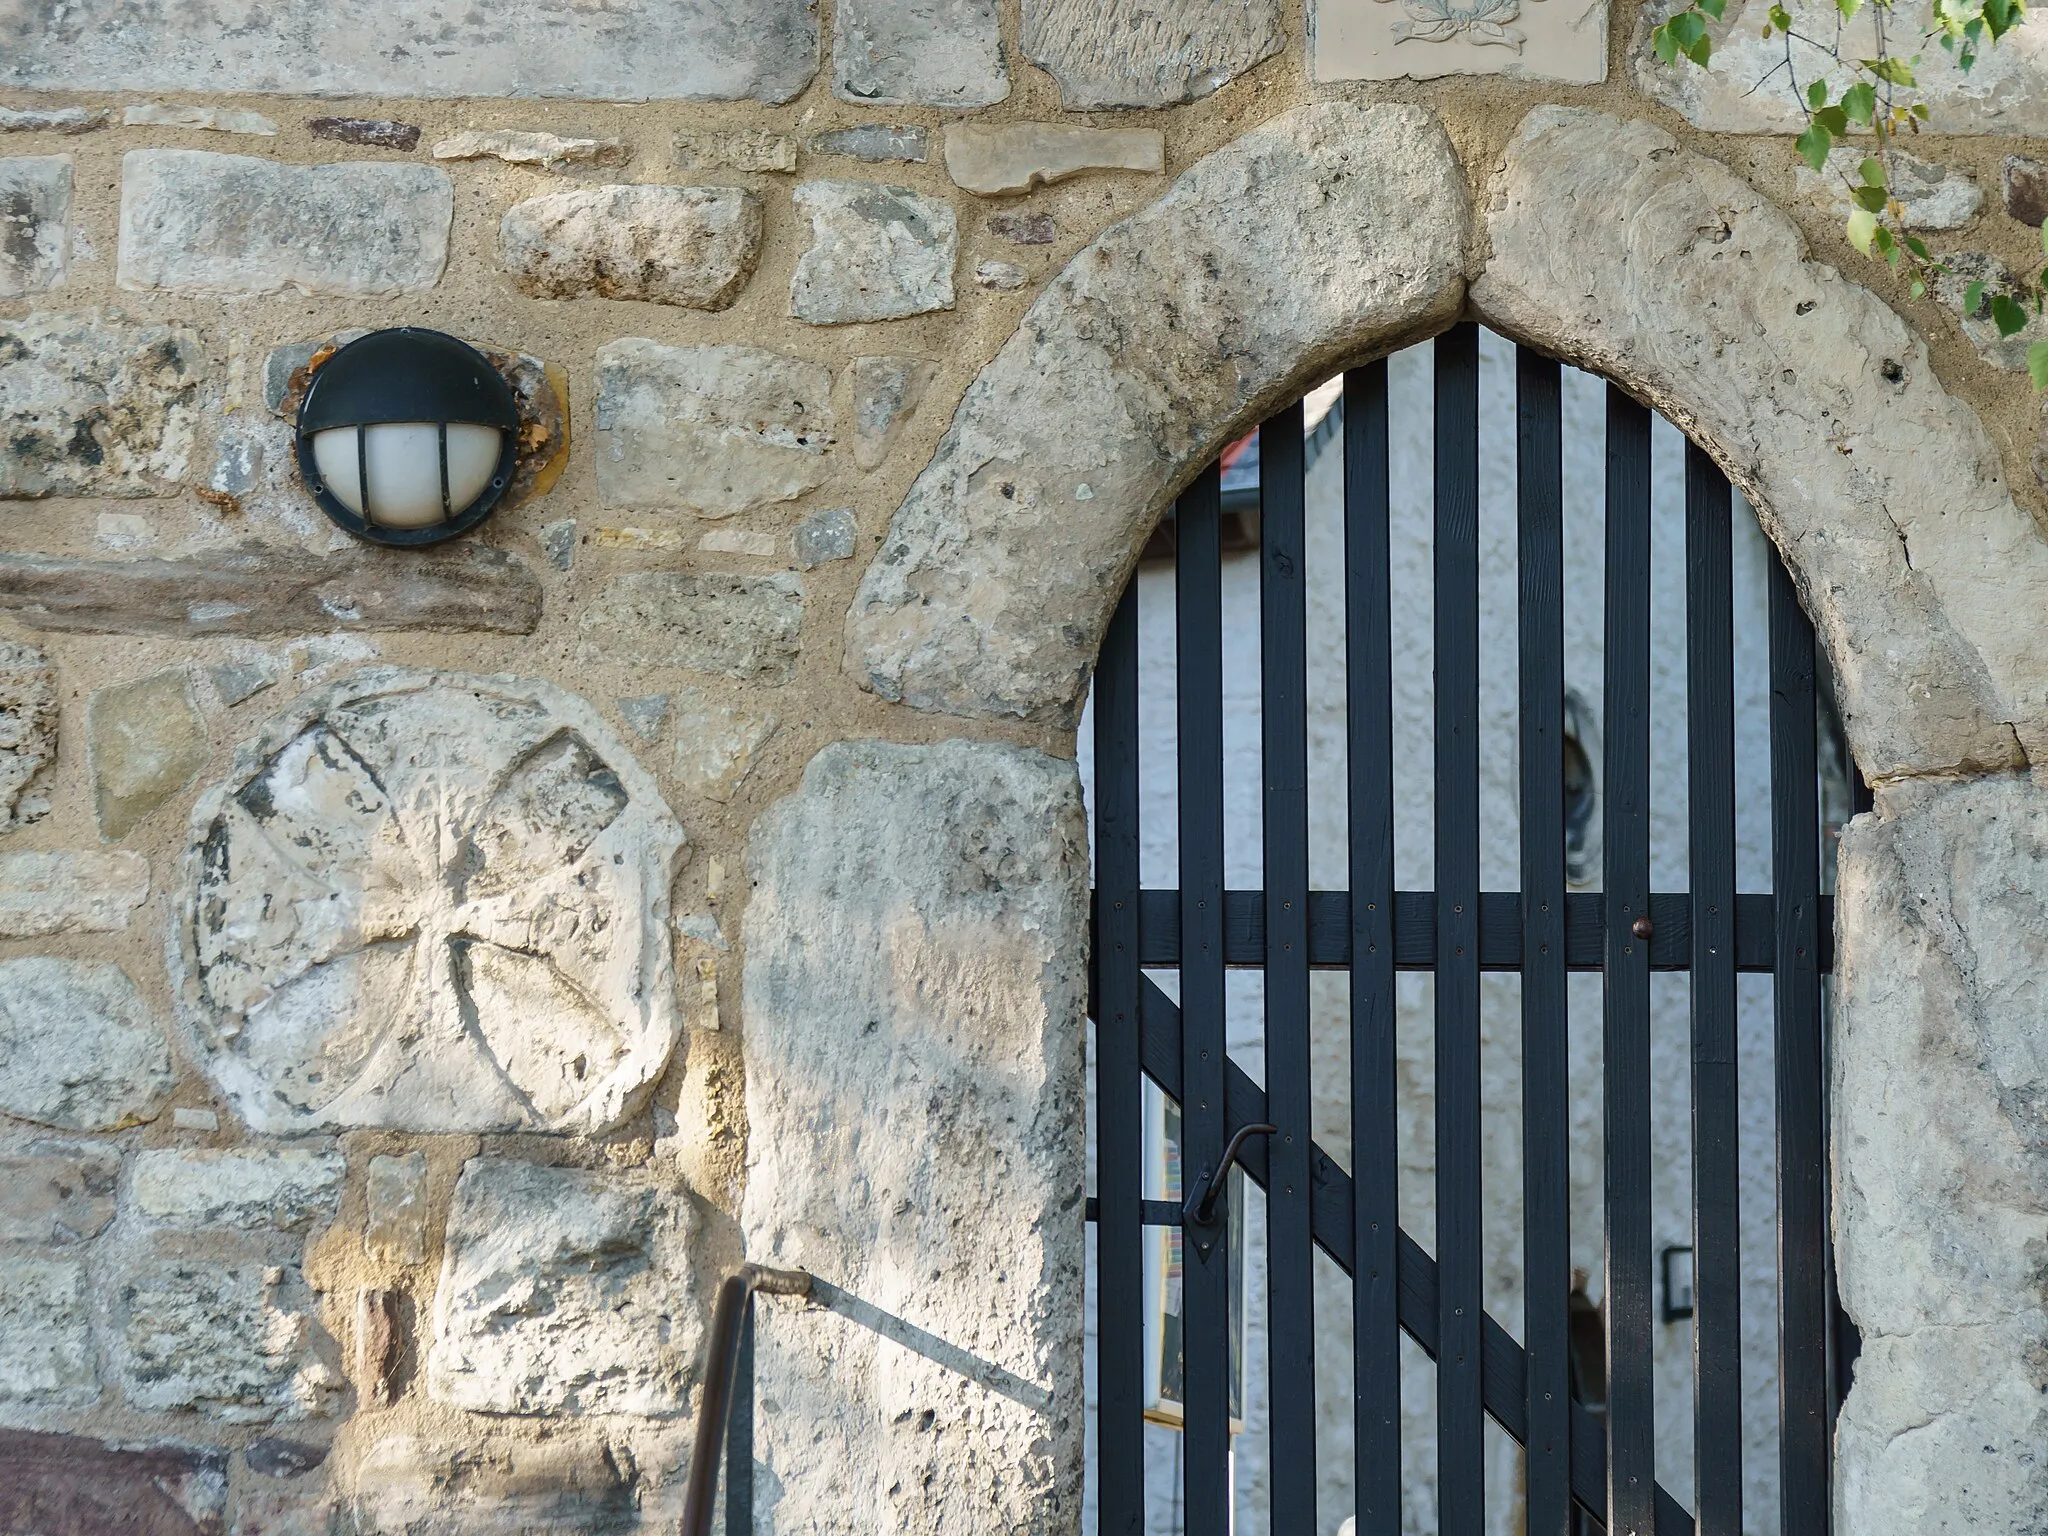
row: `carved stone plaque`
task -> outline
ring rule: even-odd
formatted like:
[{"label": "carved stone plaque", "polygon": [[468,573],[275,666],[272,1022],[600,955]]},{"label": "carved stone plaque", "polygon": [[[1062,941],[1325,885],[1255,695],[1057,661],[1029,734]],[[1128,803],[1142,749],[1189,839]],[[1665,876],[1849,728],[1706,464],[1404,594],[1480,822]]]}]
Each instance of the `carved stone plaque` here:
[{"label": "carved stone plaque", "polygon": [[374,668],[304,697],[239,752],[233,773],[196,807],[172,964],[183,1018],[206,1071],[254,1130],[282,1135],[361,1126],[441,1132],[602,1130],[626,1116],[665,1067],[679,1030],[666,928],[669,889],[685,836],[651,780],[583,700],[534,680]]},{"label": "carved stone plaque", "polygon": [[1310,0],[1313,70],[1316,80],[1431,78],[1457,74],[1491,74],[1570,83],[1598,83],[1606,75],[1608,0]]}]

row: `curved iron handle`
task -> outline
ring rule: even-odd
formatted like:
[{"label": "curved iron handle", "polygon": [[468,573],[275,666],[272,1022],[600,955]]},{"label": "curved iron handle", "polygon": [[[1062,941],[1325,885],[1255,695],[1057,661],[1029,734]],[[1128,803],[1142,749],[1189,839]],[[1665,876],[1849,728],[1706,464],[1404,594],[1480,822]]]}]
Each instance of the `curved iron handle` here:
[{"label": "curved iron handle", "polygon": [[741,1341],[748,1309],[756,1291],[776,1295],[809,1296],[813,1278],[804,1271],[779,1270],[747,1263],[721,1281],[715,1302],[706,1358],[706,1373],[680,1531],[682,1536],[709,1536],[721,1458],[724,1452]]},{"label": "curved iron handle", "polygon": [[1244,1144],[1250,1136],[1279,1134],[1279,1126],[1267,1123],[1256,1123],[1241,1127],[1227,1145],[1219,1168],[1213,1176],[1205,1169],[1183,1207],[1184,1225],[1206,1227],[1216,1220],[1215,1207],[1230,1169],[1237,1160]]}]

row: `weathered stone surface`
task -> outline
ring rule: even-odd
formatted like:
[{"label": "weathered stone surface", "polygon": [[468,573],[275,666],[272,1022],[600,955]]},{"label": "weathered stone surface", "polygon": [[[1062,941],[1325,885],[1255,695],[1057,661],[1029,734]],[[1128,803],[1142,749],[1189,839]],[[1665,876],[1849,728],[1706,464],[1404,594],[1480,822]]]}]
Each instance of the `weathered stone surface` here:
[{"label": "weathered stone surface", "polygon": [[99,1397],[99,1376],[92,1345],[85,1265],[74,1259],[15,1252],[0,1255],[0,1402],[34,1406],[88,1407]]},{"label": "weathered stone surface", "polygon": [[[1920,342],[1881,300],[1810,259],[1792,222],[1717,162],[1685,152],[1657,128],[1579,111],[1538,109],[1513,140],[1490,201],[1491,265],[1473,287],[1473,303],[1496,328],[1619,380],[1708,447],[1750,499],[1793,572],[1830,654],[1854,754],[1866,777],[2010,766],[2048,750],[2048,634],[2010,621],[2018,594],[2048,592],[2048,547],[2007,490],[1996,452],[1973,410],[1944,391]],[[1702,241],[1701,228],[1731,233]]]},{"label": "weathered stone surface", "polygon": [[776,558],[781,552],[781,540],[773,530],[721,527],[705,531],[696,542],[698,550],[708,553],[733,553],[759,558]]},{"label": "weathered stone surface", "polygon": [[71,136],[93,131],[106,126],[110,117],[108,109],[91,109],[74,107],[16,109],[0,107],[0,132],[54,133]]},{"label": "weathered stone surface", "polygon": [[250,1470],[261,1476],[277,1479],[297,1477],[320,1466],[327,1459],[327,1447],[276,1437],[267,1436],[252,1443],[244,1449],[243,1460]]},{"label": "weathered stone surface", "polygon": [[172,1112],[173,1128],[211,1134],[219,1130],[219,1118],[216,1112],[210,1109],[182,1106],[176,1106]]},{"label": "weathered stone surface", "polygon": [[558,1432],[542,1442],[508,1435],[472,1432],[449,1440],[400,1433],[384,1436],[369,1447],[356,1471],[348,1507],[353,1529],[383,1533],[458,1533],[462,1536],[546,1536],[569,1532],[611,1533],[632,1531],[640,1522],[635,1470],[614,1454],[600,1437]]},{"label": "weathered stone surface", "polygon": [[354,1377],[361,1401],[372,1407],[387,1407],[394,1399],[398,1386],[398,1377],[405,1350],[405,1299],[400,1292],[382,1288],[364,1287],[357,1292],[354,1325],[355,1358]]},{"label": "weathered stone surface", "polygon": [[[1731,0],[1721,21],[1709,25],[1713,58],[1709,68],[1665,66],[1654,54],[1649,33],[1676,7],[1668,1],[1643,7],[1630,48],[1630,61],[1637,88],[1700,127],[1715,132],[1796,134],[1805,128],[1804,114],[1785,74],[1783,38],[1761,35],[1772,0]],[[1916,100],[1925,106],[1943,134],[2048,135],[2048,68],[2038,48],[2029,40],[1986,49],[1967,75],[1938,47],[1903,50],[1918,55]],[[1870,11],[1844,23],[1832,0],[1783,0],[1795,29],[1809,36],[1835,38],[1843,60],[1871,58],[1878,50]],[[1895,53],[1902,38],[1917,39],[1931,32],[1931,0],[1912,0],[1884,13]],[[1813,54],[1799,71],[1797,90],[1823,83],[1833,101],[1859,77],[1844,68],[1822,69],[1820,55]]]},{"label": "weathered stone surface", "polygon": [[0,831],[37,821],[49,811],[46,797],[29,792],[34,779],[56,759],[59,716],[54,669],[43,652],[21,643],[0,641]]},{"label": "weathered stone surface", "polygon": [[[1945,273],[1935,282],[1935,293],[1957,317],[1964,333],[1984,361],[2004,372],[2025,373],[2028,350],[2034,343],[2048,338],[2048,321],[2033,313],[2030,291],[2004,262],[1983,251],[1944,254]],[[2001,294],[2014,298],[2028,312],[2029,324],[2010,336],[2002,335],[1992,314],[1992,298]],[[1982,284],[1974,308],[1968,303],[1973,284]]]},{"label": "weathered stone surface", "polygon": [[1406,0],[1398,7],[1375,0],[1309,0],[1312,71],[1318,81],[1432,79],[1450,75],[1493,74],[1519,79],[1591,84],[1605,80],[1608,54],[1608,0],[1482,0],[1477,4],[1459,4],[1452,0]]},{"label": "weathered stone surface", "polygon": [[42,312],[18,321],[0,321],[0,494],[0,499],[57,495],[133,497],[169,494],[187,477],[199,413],[204,354],[194,333],[175,326],[130,323],[117,314],[65,314]]},{"label": "weathered stone surface", "polygon": [[121,1169],[121,1157],[115,1149],[101,1145],[40,1141],[20,1150],[0,1154],[0,1241],[62,1246],[88,1242],[105,1229],[114,1217],[116,1187]]},{"label": "weathered stone surface", "polygon": [[124,125],[197,129],[260,136],[275,136],[278,130],[276,122],[260,113],[248,110],[186,104],[170,106],[154,103],[140,103],[125,108],[122,121]]},{"label": "weathered stone surface", "polygon": [[1160,202],[1103,232],[1047,289],[969,390],[935,456],[895,515],[847,618],[847,668],[888,699],[968,714],[1062,715],[1074,709],[1114,601],[1161,511],[1182,483],[1268,408],[1301,393],[1350,358],[1438,328],[1460,311],[1468,217],[1461,169],[1437,121],[1421,108],[1328,102],[1287,111],[1189,168]]},{"label": "weathered stone surface", "polygon": [[[1903,208],[1906,227],[1919,230],[1940,231],[1958,228],[1974,219],[1982,207],[1983,191],[1970,176],[1895,149],[1891,157],[1891,190]],[[1802,163],[1795,172],[1798,193],[1833,210],[1845,221],[1856,207],[1848,189],[1862,184],[1859,168],[1869,152],[1866,147],[1851,144],[1832,151],[1823,172],[1815,173]]]},{"label": "weathered stone surface", "polygon": [[990,233],[1019,245],[1045,245],[1053,243],[1057,236],[1057,225],[1052,216],[1043,212],[1030,214],[993,214],[986,220],[986,227]]},{"label": "weathered stone surface", "polygon": [[2037,1362],[2048,1352],[2048,1319],[2038,1257],[2048,1242],[2048,1063],[2040,1046],[2048,1026],[2037,980],[2048,955],[2048,896],[2039,873],[2048,850],[2048,793],[2019,776],[1960,783],[1912,783],[1880,791],[1876,815],[1856,819],[1840,846],[1833,1103],[1837,1245],[1842,1302],[1860,1328],[1864,1345],[1838,1431],[1838,1496],[1846,1530],[2022,1534],[2048,1522],[2048,1473],[2036,1451],[2048,1427]]},{"label": "weathered stone surface", "polygon": [[423,1132],[603,1130],[631,1112],[665,1066],[678,1033],[665,937],[667,897],[684,837],[650,779],[587,702],[540,681],[369,667],[298,699],[237,752],[234,770],[195,807],[173,966],[180,1010],[204,1069],[253,1130],[277,1135],[368,1125]]},{"label": "weathered stone surface", "polygon": [[1002,44],[1000,20],[995,0],[845,0],[835,8],[833,57],[835,94],[841,99],[875,105],[916,105],[962,108],[990,106],[1006,98],[1010,88]]},{"label": "weathered stone surface", "polygon": [[387,119],[324,116],[307,119],[306,126],[313,137],[358,145],[409,152],[417,148],[422,130],[418,125]]},{"label": "weathered stone surface", "polygon": [[1062,107],[1068,110],[1163,107],[1202,98],[1286,47],[1279,0],[1180,0],[1168,7],[1145,0],[1023,0],[1022,49],[1027,59],[1048,71],[1059,84]]},{"label": "weathered stone surface", "polygon": [[639,338],[626,338],[606,344],[597,352],[597,476],[600,502],[607,508],[625,510],[691,510],[716,518],[801,495],[821,484],[833,426],[829,372],[822,364],[743,345],[674,347]]},{"label": "weathered stone surface", "polygon": [[371,1159],[366,1180],[367,1215],[363,1238],[365,1250],[372,1258],[402,1264],[417,1264],[425,1261],[427,1209],[425,1191],[426,1164],[424,1154],[416,1151],[400,1156],[382,1156]]},{"label": "weathered stone surface", "polygon": [[150,1149],[136,1154],[131,1190],[134,1209],[154,1224],[177,1228],[227,1228],[302,1231],[333,1215],[339,1203],[345,1164],[340,1152],[319,1152],[301,1148],[224,1150]]},{"label": "weathered stone surface", "polygon": [[820,565],[850,558],[855,551],[857,536],[857,524],[853,510],[845,508],[832,508],[813,514],[799,523],[793,532],[793,544],[796,560],[800,569],[808,570]]},{"label": "weathered stone surface", "polygon": [[565,137],[551,133],[503,129],[489,130],[464,130],[433,145],[431,153],[437,161],[493,158],[513,164],[536,165],[557,172],[576,165],[621,166],[630,158],[631,148],[616,138]]},{"label": "weathered stone surface", "polygon": [[737,298],[758,261],[762,235],[760,199],[740,188],[615,185],[572,190],[530,199],[512,206],[501,223],[501,248],[505,266],[522,292],[541,299],[592,296],[664,303],[693,309],[723,310]]},{"label": "weathered stone surface", "polygon": [[577,521],[573,518],[554,520],[542,525],[540,535],[543,552],[550,566],[557,570],[566,572],[573,568],[577,537]]},{"label": "weathered stone surface", "polygon": [[936,363],[919,357],[885,356],[857,357],[848,369],[854,402],[853,452],[857,466],[863,470],[873,470],[884,460],[903,424],[914,414],[937,370]]},{"label": "weathered stone surface", "polygon": [[125,973],[116,965],[41,957],[0,961],[0,1113],[65,1130],[106,1132],[151,1119],[159,1113],[173,1086],[168,1044],[145,1002]]},{"label": "weathered stone surface", "polygon": [[653,741],[660,737],[671,710],[672,696],[666,693],[630,698],[622,698],[617,701],[620,713],[629,728],[642,740]]},{"label": "weathered stone surface", "polygon": [[1105,130],[1050,123],[1016,123],[994,126],[971,123],[948,124],[945,142],[945,162],[950,178],[963,189],[985,195],[1016,195],[1090,171],[1128,171],[1159,174],[1164,168],[1163,135],[1156,129]]},{"label": "weathered stone surface", "polygon": [[660,1416],[683,1412],[703,1330],[702,1306],[690,1258],[700,1219],[686,1193],[630,1177],[481,1158],[466,1164],[451,1203],[443,1268],[435,1296],[433,1342],[425,1363],[428,1394],[439,1403],[492,1413],[630,1413]]},{"label": "weathered stone surface", "polygon": [[275,294],[388,296],[432,288],[445,266],[454,192],[447,173],[435,167],[375,162],[296,166],[265,159],[192,150],[131,150],[123,160],[117,283],[124,289],[232,297]]},{"label": "weathered stone surface", "polygon": [[2007,156],[2003,169],[2003,189],[2005,209],[2009,216],[2037,228],[2048,222],[2048,162],[2023,156]]},{"label": "weathered stone surface", "polygon": [[255,660],[220,663],[207,667],[207,677],[222,705],[231,708],[274,686],[279,678],[277,664],[268,657]]},{"label": "weathered stone surface", "polygon": [[989,291],[1010,292],[1022,289],[1027,281],[1027,275],[1021,267],[1009,262],[986,260],[977,264],[973,276],[976,286]]},{"label": "weathered stone surface", "polygon": [[507,552],[466,541],[455,549],[395,552],[358,546],[322,556],[292,548],[247,544],[197,556],[102,560],[0,554],[0,608],[34,629],[91,633],[292,635],[338,631],[429,630],[531,633],[540,621],[542,586],[533,568]]},{"label": "weathered stone surface", "polygon": [[863,182],[818,181],[800,184],[793,194],[798,211],[811,219],[812,243],[797,261],[791,289],[791,314],[816,325],[892,319],[954,307],[953,271],[957,256],[957,219],[950,205],[903,188]]},{"label": "weathered stone surface", "polygon": [[140,854],[123,851],[0,852],[0,938],[35,938],[70,933],[112,932],[127,928],[131,911],[147,899],[151,882],[148,860]]},{"label": "weathered stone surface", "polygon": [[928,136],[924,127],[915,125],[862,124],[854,127],[827,131],[813,136],[806,145],[812,154],[851,158],[868,163],[902,162],[907,163],[925,163],[928,152]]},{"label": "weathered stone surface", "polygon": [[191,782],[210,755],[209,733],[193,693],[190,670],[177,668],[94,692],[87,706],[88,752],[97,821],[103,838],[116,841]]},{"label": "weathered stone surface", "polygon": [[817,12],[806,0],[762,0],[740,14],[716,0],[690,0],[629,13],[541,0],[509,0],[454,38],[448,11],[431,0],[394,0],[369,13],[342,7],[251,9],[232,0],[214,0],[137,12],[123,0],[75,0],[60,14],[29,0],[8,0],[0,9],[0,86],[32,90],[214,92],[229,80],[241,91],[343,97],[567,97],[584,100],[693,99],[787,101],[807,85],[817,69]]},{"label": "weathered stone surface", "polygon": [[82,1437],[0,1429],[0,1463],[10,1474],[0,1481],[0,1530],[52,1536],[94,1536],[118,1531],[123,1536],[222,1536],[228,1485],[223,1453],[180,1446],[116,1447]]},{"label": "weathered stone surface", "polygon": [[781,683],[792,679],[800,647],[804,600],[800,578],[788,573],[761,575],[719,572],[642,571],[614,578],[585,611],[581,623],[584,651],[644,666],[674,666],[736,678]]},{"label": "weathered stone surface", "polygon": [[0,158],[0,299],[16,298],[53,289],[64,281],[69,245],[69,219],[73,173],[73,156],[61,155]]},{"label": "weathered stone surface", "polygon": [[347,1383],[337,1364],[337,1345],[318,1325],[315,1296],[296,1267],[225,1254],[218,1258],[150,1257],[122,1277],[114,1296],[122,1395],[132,1407],[155,1412],[195,1411],[225,1423],[262,1423],[319,1417],[334,1412]]},{"label": "weathered stone surface", "polygon": [[692,688],[677,696],[675,763],[677,778],[688,791],[720,804],[729,803],[738,787],[752,769],[758,754],[779,727],[780,717],[729,703],[716,703]]},{"label": "weathered stone surface", "polygon": [[[757,1332],[758,1392],[783,1410],[757,1419],[756,1457],[778,1483],[777,1528],[1066,1530],[1080,1525],[1082,1229],[1072,1213],[1083,1173],[1082,1022],[1085,1003],[1086,841],[1077,775],[1072,764],[1004,745],[951,741],[927,748],[854,741],[825,748],[808,766],[800,789],[760,817],[750,835],[744,1025],[750,1160],[741,1221],[751,1260],[802,1267],[1052,1391],[1045,1417],[855,1330],[841,1331],[829,1352],[779,1318]],[[933,1286],[932,1274],[969,1274],[974,1285]]]},{"label": "weathered stone surface", "polygon": [[673,139],[673,163],[685,170],[729,170],[753,173],[791,173],[797,168],[798,144],[794,136],[762,129],[747,129],[724,132],[683,132]]}]

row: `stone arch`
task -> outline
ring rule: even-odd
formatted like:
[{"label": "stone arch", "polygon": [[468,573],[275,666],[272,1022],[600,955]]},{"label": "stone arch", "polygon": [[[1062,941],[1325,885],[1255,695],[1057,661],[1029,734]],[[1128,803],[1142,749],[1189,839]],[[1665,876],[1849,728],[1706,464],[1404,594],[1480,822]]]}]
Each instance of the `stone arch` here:
[{"label": "stone arch", "polygon": [[[846,667],[865,688],[918,709],[978,718],[1072,719],[1108,619],[1150,530],[1178,490],[1227,442],[1337,367],[1387,353],[1468,316],[1613,379],[1684,426],[1749,496],[1792,571],[1833,662],[1852,749],[1880,799],[1843,841],[1836,1016],[1836,1236],[1845,1300],[1867,1341],[1837,1444],[1842,1531],[2036,1531],[2048,1514],[2048,1466],[2041,1466],[2048,1308],[2037,1252],[2048,1247],[2048,1012],[2026,977],[2048,960],[2047,795],[2019,770],[2048,758],[2048,640],[2028,600],[2048,590],[2048,544],[2011,493],[1982,421],[1933,375],[1924,343],[1875,295],[1810,257],[1793,222],[1745,181],[1650,125],[1557,106],[1532,111],[1488,179],[1482,219],[1473,220],[1466,169],[1426,108],[1324,102],[1285,113],[1189,168],[1165,196],[1078,252],[967,392],[937,452],[898,510],[847,619]],[[1980,929],[2004,947],[1980,958]]]}]

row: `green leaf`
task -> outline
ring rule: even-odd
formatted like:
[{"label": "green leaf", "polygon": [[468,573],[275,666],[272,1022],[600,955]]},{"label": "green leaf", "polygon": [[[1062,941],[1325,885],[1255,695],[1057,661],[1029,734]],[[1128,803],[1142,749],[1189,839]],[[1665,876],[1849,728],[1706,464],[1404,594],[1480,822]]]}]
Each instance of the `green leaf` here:
[{"label": "green leaf", "polygon": [[1698,11],[1689,9],[1674,16],[1665,24],[1681,52],[1688,52],[1693,45],[1706,36],[1706,20]]},{"label": "green leaf", "polygon": [[1874,213],[1882,213],[1888,201],[1888,195],[1882,187],[1863,186],[1852,190],[1852,200],[1860,207]]},{"label": "green leaf", "polygon": [[1892,57],[1883,57],[1877,59],[1860,61],[1865,69],[1869,70],[1876,78],[1898,86],[1911,87],[1917,84],[1912,68],[1906,61]]},{"label": "green leaf", "polygon": [[1857,209],[1848,219],[1845,228],[1846,239],[1862,254],[1869,256],[1874,236],[1878,231],[1876,215],[1867,209]]},{"label": "green leaf", "polygon": [[1859,175],[1864,186],[1881,189],[1888,185],[1883,161],[1875,157],[1866,157],[1859,165]]},{"label": "green leaf", "polygon": [[1826,80],[1816,79],[1808,86],[1807,99],[1809,108],[1818,109],[1826,106],[1828,93]]},{"label": "green leaf", "polygon": [[1927,290],[1927,285],[1922,279],[1915,277],[1910,284],[1910,297],[1916,300],[1925,297]]},{"label": "green leaf", "polygon": [[1862,0],[1836,0],[1837,9],[1844,20],[1853,18],[1862,7]]},{"label": "green leaf", "polygon": [[[1781,31],[1788,32],[1792,29],[1792,19],[1788,10],[1781,4],[1774,3],[1771,7],[1769,13],[1769,21]],[[1823,100],[1826,93],[1823,88]]]},{"label": "green leaf", "polygon": [[1859,82],[1845,91],[1841,100],[1841,108],[1850,121],[1863,124],[1870,123],[1876,111],[1876,94],[1873,86],[1866,82]]},{"label": "green leaf", "polygon": [[2048,341],[2035,342],[2029,347],[2027,358],[2028,371],[2036,388],[2040,390],[2048,390]]},{"label": "green leaf", "polygon": [[1726,6],[1726,0],[1696,0],[1697,7],[1717,22],[1723,18]]},{"label": "green leaf", "polygon": [[1904,238],[1906,246],[1916,258],[1923,262],[1931,260],[1929,249],[1923,240],[1915,236],[1908,235]]},{"label": "green leaf", "polygon": [[1832,135],[1836,137],[1846,136],[1848,129],[1848,116],[1839,106],[1823,107],[1813,114],[1813,121],[1823,127]]},{"label": "green leaf", "polygon": [[1916,103],[1910,109],[1912,116],[1922,121],[1928,121],[1930,116],[1927,108],[1924,104]]},{"label": "green leaf", "polygon": [[1678,54],[1677,46],[1667,24],[1657,26],[1653,31],[1652,39],[1654,51],[1661,62],[1668,66],[1675,64]]},{"label": "green leaf", "polygon": [[1966,285],[1962,313],[1965,318],[1978,318],[1983,307],[1985,284],[1983,280],[1973,280]]},{"label": "green leaf", "polygon": [[1687,58],[1703,69],[1709,65],[1712,52],[1712,44],[1709,38],[1703,36],[1686,51]]},{"label": "green leaf", "polygon": [[2001,337],[2011,337],[2027,327],[2028,321],[2026,310],[2017,300],[2006,294],[1998,294],[1993,297],[1991,304],[1992,317]]},{"label": "green leaf", "polygon": [[1813,171],[1818,172],[1823,169],[1834,140],[1828,129],[1816,120],[1796,141],[1797,151]]}]

